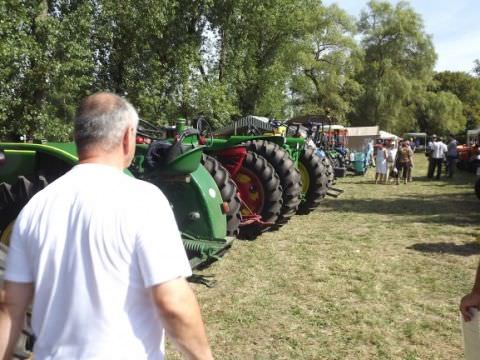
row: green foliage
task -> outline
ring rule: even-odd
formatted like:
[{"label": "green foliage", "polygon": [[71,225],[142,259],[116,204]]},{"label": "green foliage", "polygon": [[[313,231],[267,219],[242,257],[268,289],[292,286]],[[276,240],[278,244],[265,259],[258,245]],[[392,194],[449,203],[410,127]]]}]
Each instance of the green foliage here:
[{"label": "green foliage", "polygon": [[28,2],[21,6],[15,1],[4,1],[0,6],[0,11],[4,14],[0,23],[0,68],[4,69],[0,78],[1,87],[0,98],[0,137],[16,139],[22,134],[38,137],[44,137],[64,140],[69,137],[71,120],[76,102],[87,93],[90,86],[92,66],[88,43],[90,30],[89,16],[91,9],[88,2],[76,6],[64,7],[62,16],[52,14],[55,8],[48,8],[46,1]]},{"label": "green foliage", "polygon": [[464,72],[452,72],[447,71],[435,74],[433,89],[435,91],[447,91],[456,95],[463,105],[463,115],[467,118],[466,129],[472,129],[480,126],[480,78],[476,78]]},{"label": "green foliage", "polygon": [[303,1],[291,0],[274,0],[266,2],[253,2],[245,0],[233,1],[223,1],[214,1],[209,19],[214,30],[219,34],[216,49],[218,53],[218,60],[214,65],[214,70],[217,74],[220,82],[229,84],[237,95],[238,108],[242,114],[275,115],[281,115],[285,100],[285,84],[289,75],[288,65],[284,60],[284,53],[292,43],[295,34],[301,23],[299,5]]},{"label": "green foliage", "polygon": [[438,74],[432,84],[435,55],[430,37],[425,34],[420,16],[404,1],[393,5],[387,2],[371,1],[357,23],[336,5],[326,6],[316,0],[274,0],[253,2],[246,0],[122,0],[49,0],[27,1],[2,0],[0,6],[0,138],[17,140],[20,135],[57,140],[69,140],[76,106],[81,98],[96,91],[111,91],[127,97],[139,111],[141,117],[157,123],[171,122],[180,116],[189,119],[204,115],[215,126],[220,126],[239,116],[251,114],[280,118],[311,113],[324,114],[327,108],[340,122],[361,125],[375,124],[386,130],[400,133],[420,128],[440,130],[465,127],[480,125],[478,80],[480,65],[476,59],[474,72],[478,76]]},{"label": "green foliage", "polygon": [[356,57],[351,55],[359,51],[353,37],[356,31],[353,19],[335,5],[324,7],[315,2],[311,2],[305,10],[302,35],[291,49],[292,57],[295,62],[295,69],[290,86],[293,97],[293,106],[295,114],[324,114],[327,108],[333,111],[338,119],[345,120],[346,115],[352,111],[353,100],[360,94],[361,87],[352,77],[356,67]]},{"label": "green foliage", "polygon": [[463,113],[463,106],[461,101],[451,92],[440,91],[438,92],[426,92],[423,97],[419,98],[417,113],[418,119],[421,129],[431,134],[434,133],[438,134],[459,133],[464,131],[466,122],[466,119]]},{"label": "green foliage", "polygon": [[411,108],[412,102],[427,85],[431,78],[436,57],[430,37],[424,33],[423,24],[419,15],[405,2],[401,1],[394,6],[387,2],[370,1],[368,10],[362,13],[358,26],[362,36],[362,46],[364,50],[364,67],[357,77],[359,82],[364,86],[364,91],[358,103],[356,116],[352,119],[355,124],[375,124],[386,130],[397,132],[411,128],[415,123],[414,112]]}]

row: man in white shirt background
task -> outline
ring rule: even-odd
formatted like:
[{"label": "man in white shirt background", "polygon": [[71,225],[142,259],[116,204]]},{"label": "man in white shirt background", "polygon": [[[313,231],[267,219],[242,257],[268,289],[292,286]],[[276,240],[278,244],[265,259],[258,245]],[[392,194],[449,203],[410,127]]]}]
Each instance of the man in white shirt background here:
[{"label": "man in white shirt background", "polygon": [[431,145],[430,164],[428,174],[428,178],[433,178],[436,169],[436,179],[440,179],[442,167],[443,162],[445,157],[445,153],[447,152],[447,148],[446,144],[434,135],[433,140]]},{"label": "man in white shirt background", "polygon": [[0,358],[9,358],[17,340],[27,308],[33,297],[32,327],[36,340],[34,348],[35,359],[163,359],[165,330],[179,350],[190,359],[212,359],[197,301],[185,278],[191,275],[191,270],[172,211],[166,198],[157,187],[124,174],[123,170],[131,163],[135,150],[135,139],[138,116],[133,107],[124,99],[109,93],[99,93],[88,97],[80,105],[75,120],[75,138],[79,159],[78,165],[35,195],[18,216],[11,237],[4,286],[0,293]]}]

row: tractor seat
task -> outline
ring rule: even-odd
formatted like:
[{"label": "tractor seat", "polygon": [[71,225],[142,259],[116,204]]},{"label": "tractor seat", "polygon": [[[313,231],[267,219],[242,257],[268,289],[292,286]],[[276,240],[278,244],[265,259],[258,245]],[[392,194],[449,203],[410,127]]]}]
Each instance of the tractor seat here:
[{"label": "tractor seat", "polygon": [[144,165],[147,170],[152,170],[167,166],[180,156],[192,148],[185,145],[184,146],[181,142],[177,142],[173,144],[165,140],[158,140],[152,143],[151,143],[146,153]]}]

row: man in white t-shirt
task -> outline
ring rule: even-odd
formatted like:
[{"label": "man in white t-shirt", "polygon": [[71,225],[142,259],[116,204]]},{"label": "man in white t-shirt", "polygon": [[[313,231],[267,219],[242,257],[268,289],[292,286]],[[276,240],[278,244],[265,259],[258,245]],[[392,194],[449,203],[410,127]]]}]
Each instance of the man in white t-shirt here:
[{"label": "man in white t-shirt", "polygon": [[442,164],[444,160],[447,150],[447,146],[441,140],[434,136],[433,141],[431,147],[431,151],[430,158],[431,164],[429,167],[428,177],[432,179],[437,168],[436,175],[436,179],[440,179],[441,172],[442,168]]},{"label": "man in white t-shirt", "polygon": [[164,359],[164,330],[182,352],[191,359],[208,359],[212,358],[196,298],[185,279],[192,273],[172,211],[166,198],[154,185],[130,177],[121,171],[131,163],[135,149],[135,139],[138,114],[126,100],[110,93],[99,93],[88,97],[81,103],[75,121],[75,136],[80,164],[35,195],[18,216],[13,230],[7,262],[4,287],[0,296],[0,358],[9,358],[22,327],[25,312],[33,297],[32,329],[36,338],[34,349],[35,359]]}]

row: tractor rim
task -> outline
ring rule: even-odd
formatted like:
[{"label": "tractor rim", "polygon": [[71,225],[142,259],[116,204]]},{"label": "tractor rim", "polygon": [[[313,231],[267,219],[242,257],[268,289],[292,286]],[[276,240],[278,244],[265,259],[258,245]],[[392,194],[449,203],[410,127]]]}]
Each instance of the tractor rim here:
[{"label": "tractor rim", "polygon": [[260,214],[264,206],[264,201],[265,197],[262,183],[255,173],[248,169],[241,167],[235,177],[235,181],[242,203],[241,214],[244,215]]},{"label": "tractor rim", "polygon": [[14,221],[13,221],[1,232],[0,237],[0,243],[5,244],[3,245],[9,246],[10,244],[10,239],[13,228]]},{"label": "tractor rim", "polygon": [[302,193],[306,194],[310,186],[310,177],[307,169],[303,164],[299,162],[298,167],[300,174],[302,185]]}]

